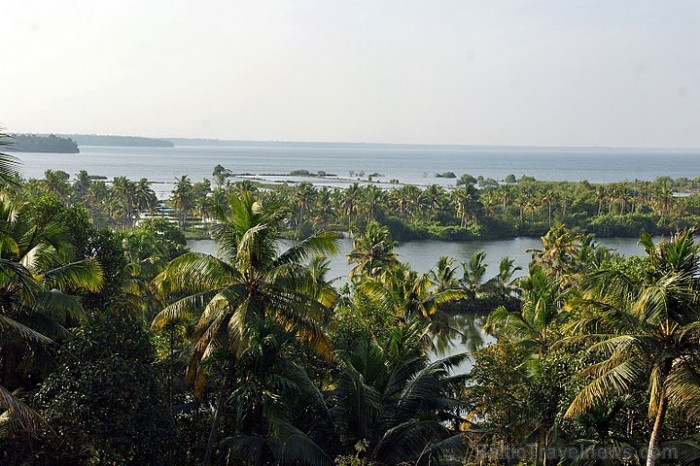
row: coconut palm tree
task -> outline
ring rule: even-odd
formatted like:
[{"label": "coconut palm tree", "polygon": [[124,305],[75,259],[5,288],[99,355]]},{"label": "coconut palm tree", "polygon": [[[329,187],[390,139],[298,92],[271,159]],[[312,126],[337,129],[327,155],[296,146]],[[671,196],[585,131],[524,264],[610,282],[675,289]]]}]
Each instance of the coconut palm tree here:
[{"label": "coconut palm tree", "polygon": [[648,234],[644,234],[640,241],[647,253],[646,261],[637,275],[632,277],[628,271],[614,269],[601,271],[599,275],[599,286],[590,290],[582,303],[582,309],[588,310],[573,328],[584,335],[582,339],[590,343],[587,353],[599,359],[582,373],[590,381],[572,402],[566,414],[570,416],[580,415],[596,402],[612,394],[623,395],[639,385],[648,387],[649,404],[648,413],[653,425],[648,445],[646,465],[654,466],[667,411],[671,407],[681,410],[691,419],[700,417],[700,351],[697,343],[700,336],[700,309],[698,305],[700,250],[694,239],[694,232],[689,230],[655,245]]},{"label": "coconut palm tree", "polygon": [[483,250],[473,254],[469,262],[462,264],[463,274],[460,285],[465,289],[467,299],[475,299],[481,290],[482,282],[487,268],[487,264],[485,264],[486,254]]},{"label": "coconut palm tree", "polygon": [[72,240],[62,226],[50,219],[33,218],[31,209],[25,204],[19,204],[3,198],[0,202],[0,407],[5,408],[11,417],[18,416],[19,424],[28,428],[33,418],[9,393],[22,385],[22,372],[37,365],[37,346],[50,344],[53,338],[66,336],[66,326],[77,324],[84,314],[78,298],[63,292],[82,290],[98,292],[102,283],[102,270],[99,264],[92,259],[71,262],[73,249]]},{"label": "coconut palm tree", "polygon": [[366,458],[372,464],[438,464],[447,459],[454,459],[465,444],[459,432],[459,414],[460,403],[455,396],[467,376],[454,376],[451,371],[467,357],[462,354],[431,362],[418,350],[422,332],[419,325],[393,329],[388,341],[380,343],[360,339],[351,350],[341,356],[344,368],[330,397],[332,405],[330,416],[334,421],[335,429],[349,446],[362,441],[366,442]]},{"label": "coconut palm tree", "polygon": [[545,270],[553,275],[562,289],[569,287],[576,283],[579,278],[576,273],[582,264],[577,259],[585,239],[584,236],[568,228],[564,225],[552,227],[542,239],[543,247],[541,250],[527,250],[533,254],[534,265],[540,265],[544,266]]},{"label": "coconut palm tree", "polygon": [[[255,369],[256,375],[247,378],[235,395],[240,419],[246,420],[238,428],[241,433],[225,440],[224,445],[234,449],[237,456],[252,464],[290,464],[332,465],[334,457],[362,454],[363,464],[447,464],[458,458],[465,445],[459,430],[461,404],[457,395],[466,377],[453,375],[453,369],[466,359],[463,354],[431,362],[417,345],[422,333],[419,325],[394,329],[382,343],[364,338],[339,355],[340,374],[332,388],[323,394],[311,384],[304,372],[283,357],[275,357],[280,351],[281,335],[259,341],[267,347],[252,354],[250,367]],[[299,413],[291,412],[290,406],[297,406]],[[252,427],[263,425],[256,433]]]},{"label": "coconut palm tree", "polygon": [[70,176],[68,173],[60,170],[49,170],[51,169],[45,171],[43,183],[44,186],[47,191],[57,196],[60,200],[66,201],[71,192],[71,186],[69,182]]},{"label": "coconut palm tree", "polygon": [[519,345],[524,347],[533,357],[538,357],[545,353],[551,345],[558,341],[561,337],[558,324],[561,319],[559,312],[561,299],[556,282],[540,267],[533,268],[527,277],[519,281],[519,285],[523,291],[521,311],[509,312],[505,307],[500,306],[490,314],[484,329],[487,332],[495,336],[506,335]]},{"label": "coconut palm tree", "polygon": [[134,209],[137,202],[137,187],[135,183],[123,176],[114,178],[111,191],[118,201],[121,207],[121,224],[128,227],[133,226],[134,218]]},{"label": "coconut palm tree", "polygon": [[340,201],[340,207],[343,214],[347,219],[348,231],[352,230],[353,219],[355,215],[357,215],[362,196],[362,189],[357,182],[353,184],[343,191],[342,190]]},{"label": "coconut palm tree", "polygon": [[171,200],[178,214],[178,224],[182,229],[186,224],[188,215],[194,206],[193,185],[186,175],[176,179],[176,182],[172,192]]},{"label": "coconut palm tree", "polygon": [[438,261],[436,266],[436,270],[430,270],[428,274],[433,285],[438,292],[450,289],[457,289],[459,286],[459,280],[456,278],[457,268],[453,267],[455,260],[446,256],[441,256]]},{"label": "coconut palm tree", "polygon": [[[203,377],[203,372],[197,372],[199,362],[210,357],[218,347],[225,348],[234,362],[244,356],[257,332],[257,324],[270,318],[282,328],[291,330],[320,354],[330,356],[329,344],[319,325],[328,309],[301,289],[308,274],[302,260],[316,254],[335,253],[337,235],[321,231],[282,253],[278,252],[279,228],[282,218],[281,210],[276,204],[264,204],[256,200],[252,193],[247,192],[238,197],[231,197],[229,217],[219,217],[219,223],[212,228],[212,234],[219,247],[219,257],[198,253],[184,254],[167,265],[157,280],[163,292],[181,293],[186,296],[165,307],[154,319],[153,327],[165,326],[172,320],[181,320],[184,315],[191,314],[197,321],[193,337],[194,349],[190,362],[189,375]],[[219,395],[204,464],[208,464],[211,458],[227,392],[233,383],[234,364],[229,363]]]},{"label": "coconut palm tree", "polygon": [[394,248],[396,244],[392,239],[387,227],[382,226],[375,222],[372,222],[368,224],[364,233],[356,237],[353,242],[353,249],[347,257],[347,262],[357,264],[350,270],[350,277],[358,277],[362,276],[375,277],[379,276],[385,270],[398,264],[398,260]]},{"label": "coconut palm tree", "polygon": [[151,183],[146,178],[142,178],[135,184],[135,196],[134,203],[138,214],[145,212],[152,212],[158,207],[158,200],[155,192],[151,187]]},{"label": "coconut palm tree", "polygon": [[[333,456],[322,447],[336,440],[331,429],[324,432],[323,440],[313,434],[315,428],[308,429],[316,441],[296,425],[318,425],[318,417],[328,420],[328,411],[321,392],[309,378],[305,370],[292,360],[286,350],[297,342],[294,333],[282,331],[274,322],[266,321],[259,327],[259,336],[253,339],[249,349],[237,364],[235,379],[236,388],[228,399],[236,412],[232,435],[222,440],[222,446],[229,448],[231,453],[256,465],[273,464],[312,464],[331,465]],[[305,420],[309,412],[315,413],[318,408],[318,415],[311,420]]]},{"label": "coconut palm tree", "polygon": [[503,257],[499,264],[499,271],[497,275],[485,283],[483,287],[485,291],[492,293],[502,299],[504,299],[512,296],[519,291],[517,284],[517,279],[513,278],[514,274],[523,269],[520,266],[514,267],[514,260],[512,260],[507,257]]},{"label": "coconut palm tree", "polygon": [[297,210],[298,210],[297,223],[299,225],[303,224],[306,220],[306,215],[309,211],[313,203],[317,193],[316,190],[310,182],[301,182],[293,192]]},{"label": "coconut palm tree", "polygon": [[478,200],[479,196],[478,189],[473,185],[470,184],[462,188],[458,188],[452,191],[450,197],[455,209],[456,215],[460,220],[460,226],[465,227],[469,219],[476,218],[479,209],[481,205]]}]

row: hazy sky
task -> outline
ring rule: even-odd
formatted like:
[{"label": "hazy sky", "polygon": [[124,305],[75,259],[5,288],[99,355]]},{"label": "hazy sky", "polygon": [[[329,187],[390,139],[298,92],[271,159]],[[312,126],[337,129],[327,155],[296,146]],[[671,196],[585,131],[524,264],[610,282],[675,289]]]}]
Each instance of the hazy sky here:
[{"label": "hazy sky", "polygon": [[643,147],[700,147],[700,0],[508,0],[365,0],[189,1],[179,0],[4,0],[0,6],[0,125],[12,132],[61,132],[267,140],[536,145],[597,145]]}]

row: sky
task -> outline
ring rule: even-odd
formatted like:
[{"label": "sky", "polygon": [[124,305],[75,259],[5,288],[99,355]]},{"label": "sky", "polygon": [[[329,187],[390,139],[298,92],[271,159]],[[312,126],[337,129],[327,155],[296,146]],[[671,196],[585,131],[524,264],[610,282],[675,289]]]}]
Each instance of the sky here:
[{"label": "sky", "polygon": [[44,0],[3,0],[0,9],[0,126],[11,132],[47,132],[287,141],[328,141],[442,144],[699,148],[700,144],[700,0],[259,0]]}]

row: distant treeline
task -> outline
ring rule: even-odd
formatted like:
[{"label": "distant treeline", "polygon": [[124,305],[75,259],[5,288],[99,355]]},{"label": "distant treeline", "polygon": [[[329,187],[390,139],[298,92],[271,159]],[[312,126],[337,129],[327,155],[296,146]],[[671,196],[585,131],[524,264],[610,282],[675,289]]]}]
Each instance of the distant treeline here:
[{"label": "distant treeline", "polygon": [[73,139],[69,138],[59,137],[54,135],[13,134],[8,142],[1,148],[5,151],[32,152],[70,153],[76,153],[80,152],[77,144]]},{"label": "distant treeline", "polygon": [[128,136],[100,135],[72,134],[63,136],[69,137],[82,146],[90,145],[97,146],[115,146],[138,147],[174,147],[174,143],[168,140],[142,137]]}]

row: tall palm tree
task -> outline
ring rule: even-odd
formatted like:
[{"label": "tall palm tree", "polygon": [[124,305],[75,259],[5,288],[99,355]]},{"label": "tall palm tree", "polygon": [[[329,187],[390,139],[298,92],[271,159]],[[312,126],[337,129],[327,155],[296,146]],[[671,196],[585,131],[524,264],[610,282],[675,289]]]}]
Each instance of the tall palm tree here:
[{"label": "tall palm tree", "polygon": [[446,337],[458,333],[449,324],[448,316],[441,309],[441,305],[456,301],[465,297],[465,292],[461,289],[449,289],[438,291],[433,289],[433,284],[428,275],[423,274],[419,275],[404,264],[400,264],[391,268],[384,270],[380,276],[363,280],[358,286],[358,293],[366,297],[373,303],[374,307],[390,314],[404,322],[419,321],[423,324],[425,331],[423,342],[429,347],[433,345],[432,336]]},{"label": "tall palm tree", "polygon": [[129,227],[133,226],[134,218],[134,210],[137,203],[137,185],[133,182],[123,176],[115,177],[112,184],[112,193],[118,200],[121,206],[121,214],[122,212],[121,224]]},{"label": "tall palm tree", "polygon": [[541,250],[527,250],[533,254],[534,264],[544,266],[546,271],[553,275],[562,289],[569,287],[577,282],[578,277],[576,275],[577,269],[582,265],[576,260],[584,242],[584,236],[568,228],[564,225],[552,227],[542,239],[543,247]]},{"label": "tall palm tree", "polygon": [[418,350],[422,332],[419,325],[394,329],[387,342],[360,341],[349,351],[341,356],[344,368],[331,397],[332,406],[330,413],[337,430],[349,445],[365,440],[367,460],[373,464],[411,464],[428,465],[455,458],[464,445],[458,428],[460,403],[455,396],[467,376],[454,376],[451,371],[467,357],[463,354],[431,362]]},{"label": "tall palm tree", "polygon": [[353,249],[347,257],[347,262],[357,264],[350,270],[350,277],[359,277],[364,275],[374,277],[378,276],[385,270],[398,264],[398,260],[394,248],[396,244],[392,239],[387,227],[381,225],[375,222],[371,222],[367,227],[364,233],[356,237],[353,242]]},{"label": "tall palm tree", "polygon": [[533,358],[541,356],[556,342],[561,338],[559,326],[562,317],[559,313],[561,299],[556,282],[539,266],[531,270],[530,274],[518,282],[523,292],[521,310],[514,312],[510,312],[502,305],[491,313],[484,328],[485,331],[495,336],[506,335],[519,345],[524,347]]},{"label": "tall palm tree", "polygon": [[354,183],[342,192],[342,196],[340,200],[340,206],[344,215],[347,219],[348,231],[352,230],[353,219],[355,215],[357,215],[362,195],[362,189],[358,183]]},{"label": "tall palm tree", "polygon": [[465,227],[470,219],[476,218],[480,205],[478,201],[479,195],[478,189],[473,185],[470,184],[462,188],[458,188],[451,192],[450,198],[455,208],[456,214],[460,221],[460,226]]},{"label": "tall palm tree", "polygon": [[457,268],[453,267],[455,260],[446,256],[441,256],[438,261],[436,266],[436,270],[430,270],[428,274],[432,283],[438,292],[450,289],[455,289],[459,287],[459,283],[457,277]]},{"label": "tall palm tree", "polygon": [[[380,342],[363,339],[339,355],[340,374],[334,386],[323,396],[309,381],[306,375],[287,360],[273,356],[280,353],[280,337],[261,340],[268,347],[255,353],[250,365],[257,372],[255,377],[249,377],[236,393],[237,407],[242,413],[238,417],[249,422],[240,427],[248,431],[225,440],[225,444],[235,450],[237,455],[251,464],[309,465],[332,466],[334,457],[363,454],[362,464],[413,464],[418,465],[449,464],[458,459],[465,444],[459,430],[461,404],[457,397],[466,377],[454,375],[452,370],[465,360],[465,355],[457,355],[431,362],[419,349],[417,343],[422,333],[419,325],[393,329],[386,340]],[[262,435],[249,430],[261,420],[249,414],[246,419],[243,415],[252,405],[258,407],[257,414],[267,417],[267,424]],[[302,413],[290,413],[290,405],[298,406],[303,396]]]},{"label": "tall palm tree", "polygon": [[[236,412],[233,435],[223,440],[222,444],[238,457],[247,459],[250,464],[260,465],[271,464],[308,464],[331,465],[333,456],[321,446],[335,440],[332,429],[325,431],[323,440],[316,438],[317,443],[296,425],[311,423],[303,417],[313,417],[312,423],[319,424],[316,416],[305,416],[307,410],[314,412],[317,407],[326,422],[328,415],[322,393],[313,383],[304,369],[294,362],[287,354],[287,348],[295,345],[296,337],[293,333],[281,331],[273,322],[267,321],[260,326],[260,335],[253,340],[250,348],[239,362],[236,371],[236,390],[231,394],[230,401]],[[315,429],[304,429],[312,434]]]},{"label": "tall palm tree", "polygon": [[47,191],[55,195],[62,200],[66,201],[71,192],[71,186],[69,182],[70,176],[68,173],[60,170],[53,170],[49,169],[45,171],[44,176],[43,185]]},{"label": "tall palm tree", "polygon": [[[319,353],[329,357],[329,344],[319,325],[328,309],[301,289],[308,274],[302,260],[316,254],[335,253],[337,235],[321,231],[282,253],[278,252],[279,228],[282,218],[281,211],[276,204],[262,204],[249,192],[230,199],[230,216],[219,218],[220,223],[213,227],[213,236],[219,247],[219,257],[198,253],[185,254],[169,263],[157,280],[163,292],[184,293],[185,297],[169,305],[156,316],[153,323],[155,327],[166,326],[170,320],[181,320],[184,315],[191,314],[197,319],[193,340],[194,349],[190,362],[190,377],[197,374],[198,363],[212,355],[216,348],[224,347],[234,360],[240,360],[248,350],[251,339],[257,334],[256,326],[262,321],[271,319],[284,329],[290,329]],[[234,365],[229,363],[219,395],[204,464],[210,461],[225,401],[225,394],[231,387]]]},{"label": "tall palm tree", "polygon": [[186,225],[188,214],[194,205],[193,186],[189,179],[186,175],[176,179],[176,182],[172,192],[171,200],[177,212],[178,218],[178,225],[182,228]]},{"label": "tall palm tree", "polygon": [[[560,384],[551,384],[551,375],[547,369],[547,357],[553,354],[552,350],[562,339],[561,323],[566,315],[559,312],[561,297],[557,283],[540,267],[535,267],[527,277],[520,281],[523,293],[520,311],[509,312],[504,306],[500,306],[489,315],[484,330],[500,339],[510,340],[522,353],[525,360],[517,362],[529,366],[528,379],[533,386],[556,386]],[[544,465],[548,465],[547,450],[551,440],[550,435],[557,414],[547,409],[541,409],[531,420],[536,437],[535,452],[535,464],[540,464],[540,446],[544,445]],[[554,400],[549,406],[556,406],[558,401]],[[549,393],[550,396],[558,396],[553,393]]]},{"label": "tall palm tree", "polygon": [[306,221],[306,215],[309,211],[317,193],[316,190],[312,184],[308,182],[301,182],[294,191],[294,198],[298,212],[297,224],[300,225]]},{"label": "tall palm tree", "polygon": [[466,297],[469,299],[475,299],[480,291],[487,266],[485,262],[486,258],[486,254],[483,250],[473,254],[469,262],[462,264],[463,272],[463,276],[460,282],[466,293]]},{"label": "tall palm tree", "polygon": [[636,386],[647,386],[649,395],[649,416],[653,421],[646,462],[647,466],[654,466],[666,414],[670,406],[680,409],[691,419],[700,417],[700,350],[697,343],[700,336],[700,309],[697,304],[699,298],[700,250],[694,239],[694,232],[688,230],[656,245],[646,233],[640,241],[647,253],[646,264],[637,276],[630,276],[629,272],[614,269],[600,272],[600,286],[589,291],[581,307],[588,310],[574,328],[583,334],[583,340],[591,343],[588,352],[600,360],[582,372],[590,381],[572,402],[566,414],[570,416],[580,415],[595,403],[611,394],[623,395]]},{"label": "tall palm tree", "polygon": [[73,247],[69,236],[64,228],[53,220],[33,218],[31,209],[25,204],[20,204],[1,198],[0,203],[0,406],[8,411],[10,416],[19,416],[20,425],[28,427],[33,418],[11,395],[10,391],[22,385],[22,367],[29,368],[38,364],[37,357],[36,345],[50,344],[53,338],[67,335],[66,326],[78,323],[84,313],[78,298],[65,292],[78,290],[99,291],[102,283],[102,268],[94,259],[71,262]]},{"label": "tall palm tree", "polygon": [[134,203],[139,214],[145,212],[152,212],[158,207],[158,200],[155,192],[151,187],[151,183],[146,178],[142,178],[135,184],[135,196]]},{"label": "tall palm tree", "polygon": [[514,260],[510,259],[507,257],[503,257],[499,264],[499,271],[497,275],[485,283],[483,288],[488,291],[503,299],[513,296],[519,289],[517,286],[517,279],[513,278],[514,274],[523,269],[520,266],[514,267]]}]

